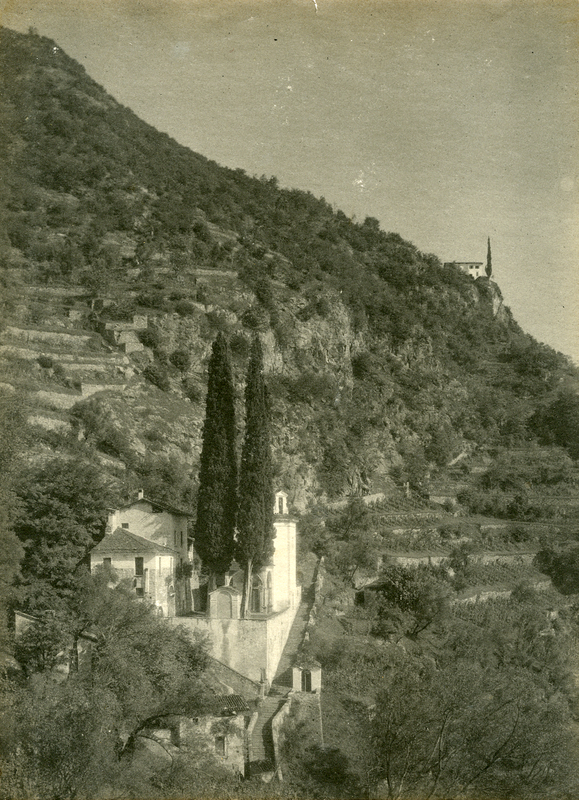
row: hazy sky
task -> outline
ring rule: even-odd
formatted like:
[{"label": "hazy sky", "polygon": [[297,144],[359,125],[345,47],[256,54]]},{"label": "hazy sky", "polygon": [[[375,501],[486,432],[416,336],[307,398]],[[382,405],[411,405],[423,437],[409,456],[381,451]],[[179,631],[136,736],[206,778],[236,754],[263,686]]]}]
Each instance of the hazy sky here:
[{"label": "hazy sky", "polygon": [[485,260],[487,234],[492,238],[494,273],[507,302],[524,329],[579,361],[579,253],[577,151],[579,135],[579,2],[575,0],[520,0],[516,2],[468,0],[279,0],[0,0],[1,24],[23,31],[34,25],[40,34],[53,38],[122,104],[187,146],[224,165],[244,168],[250,175],[277,175],[281,185],[307,189],[357,218],[377,216],[384,230],[397,232],[424,250],[447,260]]}]

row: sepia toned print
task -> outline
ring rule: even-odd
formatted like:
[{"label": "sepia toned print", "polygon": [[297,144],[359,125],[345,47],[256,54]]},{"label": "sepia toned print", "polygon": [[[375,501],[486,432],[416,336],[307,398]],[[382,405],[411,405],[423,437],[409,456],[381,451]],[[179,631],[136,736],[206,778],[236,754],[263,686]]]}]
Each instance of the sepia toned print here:
[{"label": "sepia toned print", "polygon": [[0,798],[329,798],[476,800],[572,798],[578,795],[577,649],[579,633],[579,341],[577,323],[577,10],[574,2],[398,2],[394,0],[103,0],[3,1],[0,16],[0,390],[1,668]]}]

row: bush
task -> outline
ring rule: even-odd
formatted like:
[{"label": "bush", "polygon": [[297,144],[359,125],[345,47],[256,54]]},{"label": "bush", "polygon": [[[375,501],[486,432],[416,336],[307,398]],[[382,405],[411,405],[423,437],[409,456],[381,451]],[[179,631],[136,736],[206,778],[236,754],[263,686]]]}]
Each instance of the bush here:
[{"label": "bush", "polygon": [[250,349],[250,342],[246,335],[242,333],[235,333],[230,340],[230,348],[232,356],[242,359],[244,359],[248,357]]},{"label": "bush", "polygon": [[186,372],[189,368],[191,364],[191,357],[189,351],[183,348],[173,351],[169,357],[169,361],[181,372]]},{"label": "bush", "polygon": [[154,327],[150,327],[145,330],[138,333],[138,337],[143,345],[152,349],[158,349],[162,343],[162,338],[158,329]]},{"label": "bush", "polygon": [[143,376],[150,382],[163,391],[168,391],[170,387],[169,379],[165,368],[158,364],[153,364],[147,366],[143,371]]},{"label": "bush", "polygon": [[212,330],[225,333],[228,333],[229,329],[229,324],[226,316],[218,311],[211,311],[206,314],[207,320]]},{"label": "bush", "polygon": [[320,298],[317,302],[315,307],[317,314],[323,318],[327,318],[330,314],[332,309],[331,304],[327,298]]},{"label": "bush", "polygon": [[58,363],[53,365],[53,373],[54,377],[61,382],[66,382],[66,373],[62,365]]},{"label": "bush", "polygon": [[268,329],[270,320],[268,312],[262,306],[253,306],[246,311],[242,316],[242,324],[247,328],[254,331],[264,331]]},{"label": "bush", "polygon": [[510,541],[517,543],[532,541],[534,537],[532,532],[528,526],[520,525],[511,525],[508,530],[508,533]]},{"label": "bush", "polygon": [[155,349],[154,354],[157,361],[161,366],[166,367],[169,365],[169,357],[167,353],[164,349],[158,348],[160,349]]},{"label": "bush", "polygon": [[152,291],[146,291],[138,294],[137,299],[138,304],[149,308],[162,309],[164,304],[165,298],[163,290],[154,290]]},{"label": "bush", "polygon": [[286,381],[286,384],[288,389],[289,399],[295,402],[309,402],[316,401],[329,402],[333,400],[336,392],[336,385],[333,376],[326,374],[322,374],[311,372],[307,372],[295,379]]},{"label": "bush", "polygon": [[192,316],[195,311],[195,306],[193,302],[189,300],[179,300],[175,305],[175,309],[176,313],[183,317],[188,316]]},{"label": "bush", "polygon": [[197,302],[201,303],[207,308],[210,302],[210,298],[208,289],[205,284],[198,284],[196,291],[196,298]]},{"label": "bush", "polygon": [[43,368],[48,369],[53,366],[53,361],[52,357],[44,355],[40,355],[37,360],[38,364]]}]

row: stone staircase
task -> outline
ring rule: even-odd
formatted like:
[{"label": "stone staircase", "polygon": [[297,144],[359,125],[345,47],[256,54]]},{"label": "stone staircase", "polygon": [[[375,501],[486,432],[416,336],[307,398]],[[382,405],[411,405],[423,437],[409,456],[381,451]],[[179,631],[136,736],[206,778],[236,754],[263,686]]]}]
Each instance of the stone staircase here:
[{"label": "stone staircase", "polygon": [[272,683],[272,691],[283,691],[288,692],[292,686],[292,666],[304,636],[314,598],[314,586],[312,583],[303,594],[302,599],[293,622]]},{"label": "stone staircase", "polygon": [[258,717],[252,733],[250,770],[253,775],[275,771],[275,761],[272,734],[272,720],[284,703],[292,687],[292,666],[304,636],[314,598],[314,587],[313,582],[304,593],[279,662],[278,667],[269,692],[260,704],[258,710]]},{"label": "stone staircase", "polygon": [[285,701],[285,696],[270,694],[264,698],[259,707],[257,720],[252,733],[251,744],[251,757],[250,770],[252,775],[274,770],[274,754],[272,734],[272,719]]}]

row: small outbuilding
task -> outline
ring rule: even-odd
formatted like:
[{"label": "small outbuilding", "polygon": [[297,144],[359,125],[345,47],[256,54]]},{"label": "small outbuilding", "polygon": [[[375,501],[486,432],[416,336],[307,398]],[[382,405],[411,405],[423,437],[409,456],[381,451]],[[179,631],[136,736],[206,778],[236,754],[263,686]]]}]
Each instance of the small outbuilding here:
[{"label": "small outbuilding", "polygon": [[292,669],[292,689],[297,692],[316,693],[321,693],[321,664],[312,658],[301,656],[296,661]]}]

